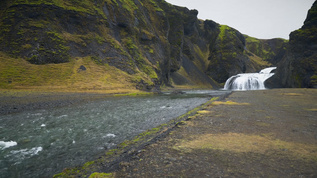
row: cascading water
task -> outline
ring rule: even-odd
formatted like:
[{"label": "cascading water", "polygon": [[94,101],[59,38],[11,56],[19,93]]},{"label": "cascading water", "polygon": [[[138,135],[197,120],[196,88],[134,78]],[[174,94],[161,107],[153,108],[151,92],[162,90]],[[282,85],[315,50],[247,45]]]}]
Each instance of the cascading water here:
[{"label": "cascading water", "polygon": [[274,75],[274,73],[271,73],[272,71],[276,69],[276,67],[270,67],[260,71],[259,73],[245,73],[236,75],[229,78],[226,82],[224,88],[226,90],[260,90],[265,89],[265,87],[264,83],[266,80]]}]

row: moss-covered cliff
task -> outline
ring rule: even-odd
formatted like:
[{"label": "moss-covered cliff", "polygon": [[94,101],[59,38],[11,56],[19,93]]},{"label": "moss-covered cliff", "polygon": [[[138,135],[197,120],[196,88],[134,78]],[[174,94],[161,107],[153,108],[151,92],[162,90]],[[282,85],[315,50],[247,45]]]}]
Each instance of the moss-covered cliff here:
[{"label": "moss-covered cliff", "polygon": [[265,62],[259,57],[251,53],[247,50],[245,37],[238,31],[232,28],[225,25],[218,26],[219,33],[213,44],[210,47],[210,54],[209,59],[210,63],[209,63],[207,72],[209,76],[210,76],[220,83],[224,83],[230,76],[235,75],[239,73],[251,72],[255,72],[265,67],[270,65],[269,63]]},{"label": "moss-covered cliff", "polygon": [[[227,26],[220,25],[210,20],[202,21],[197,18],[198,11],[172,5],[162,0],[42,0],[4,0],[0,10],[0,47],[3,63],[15,64],[19,68],[24,69],[20,72],[11,71],[4,65],[0,65],[0,88],[8,88],[46,86],[57,85],[63,88],[77,88],[82,85],[82,81],[87,81],[87,89],[104,89],[119,86],[123,88],[135,88],[143,90],[155,90],[163,86],[171,86],[191,88],[218,88],[228,78],[232,75],[243,72],[254,72],[269,64],[247,50],[244,36],[236,30]],[[117,76],[118,80],[109,80],[105,78],[93,77],[96,70],[84,70],[87,74],[80,79],[72,80],[81,73],[81,68],[74,69],[70,72],[62,65],[72,63],[78,63],[78,61],[92,62],[103,69],[107,76],[113,75]],[[57,76],[51,76],[50,83],[39,76],[35,79],[26,77],[36,75],[31,71],[45,70],[45,65],[54,65],[64,73],[69,73],[61,78]],[[123,85],[121,80],[122,76],[127,76]],[[119,70],[104,70],[111,67]],[[22,59],[28,63],[16,62]],[[21,76],[25,79],[21,84]],[[89,68],[83,64],[83,68]],[[53,74],[59,71],[52,71]],[[93,81],[98,81],[96,85]],[[28,70],[32,68],[37,70]]]},{"label": "moss-covered cliff", "polygon": [[283,57],[285,54],[287,48],[288,40],[283,39],[279,38],[271,39],[259,39],[245,35],[244,35],[246,39],[246,46],[247,50],[248,50],[259,57],[260,57],[265,61],[272,64],[273,65],[277,65]]},{"label": "moss-covered cliff", "polygon": [[14,57],[22,57],[32,64],[36,64],[65,63],[76,57],[89,57],[98,64],[114,66],[130,75],[134,75],[134,77],[130,82],[135,83],[136,87],[140,89],[151,89],[159,83],[162,72],[160,66],[163,67],[166,60],[163,53],[168,53],[167,41],[165,37],[168,26],[162,20],[163,14],[154,1],[137,2],[124,0],[125,1],[91,1],[87,0],[83,1],[73,1],[47,0],[43,1],[33,0],[26,1],[18,0],[16,1],[7,1],[7,7],[1,12],[2,16],[0,23],[0,39],[2,52],[3,51]]},{"label": "moss-covered cliff", "polygon": [[271,79],[267,82],[273,87],[312,87],[317,88],[317,24],[317,3],[316,0],[312,7],[309,11],[306,19],[302,28],[291,33],[290,36],[289,45],[286,53],[282,60],[278,66],[277,74]]}]

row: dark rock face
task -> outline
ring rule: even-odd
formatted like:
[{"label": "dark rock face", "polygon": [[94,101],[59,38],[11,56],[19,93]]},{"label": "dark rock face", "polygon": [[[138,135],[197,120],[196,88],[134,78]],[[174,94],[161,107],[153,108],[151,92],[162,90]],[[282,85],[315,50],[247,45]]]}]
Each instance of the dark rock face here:
[{"label": "dark rock face", "polygon": [[[128,1],[118,0],[114,1],[110,0],[96,1],[82,0],[75,3],[70,0],[66,0],[59,4],[54,1],[36,1],[30,0],[25,2],[5,0],[0,8],[0,50],[16,57],[21,57],[33,64],[65,63],[77,57],[89,57],[98,64],[102,65],[107,64],[115,67],[131,75],[142,76],[136,77],[134,82],[137,89],[156,90],[162,85],[193,85],[211,88],[218,88],[232,75],[245,72],[256,72],[266,66],[256,60],[255,54],[261,56],[255,52],[250,52],[245,37],[238,31],[227,26],[222,26],[210,20],[203,21],[196,18],[199,11],[171,5],[163,0],[140,0]],[[273,40],[266,42],[274,53],[268,61],[272,63],[279,60],[284,48],[282,44]],[[313,26],[309,20],[306,26]]]},{"label": "dark rock face", "polygon": [[290,34],[290,39],[288,48],[286,53],[282,60],[278,65],[277,74],[267,81],[267,82],[270,87],[299,87],[316,88],[317,84],[317,20],[317,4],[316,0],[312,7],[309,11],[306,19],[301,29],[295,31]]},{"label": "dark rock face", "polygon": [[227,26],[219,26],[219,34],[216,39],[214,44],[209,47],[211,52],[209,58],[210,62],[208,66],[207,74],[220,83],[224,83],[228,78],[239,73],[254,72],[258,71],[266,66],[253,59],[254,54],[252,54],[247,50],[246,45],[246,40],[244,36],[238,31],[234,29]]}]

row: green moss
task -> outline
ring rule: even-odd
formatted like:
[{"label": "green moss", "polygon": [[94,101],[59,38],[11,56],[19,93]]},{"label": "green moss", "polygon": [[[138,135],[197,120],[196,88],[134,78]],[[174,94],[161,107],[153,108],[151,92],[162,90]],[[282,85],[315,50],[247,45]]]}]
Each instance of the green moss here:
[{"label": "green moss", "polygon": [[123,42],[125,45],[130,51],[131,52],[135,54],[138,52],[134,50],[137,50],[138,48],[134,43],[132,39],[133,38],[128,37],[128,38],[123,39]]},{"label": "green moss", "polygon": [[73,42],[80,45],[85,47],[87,46],[86,41],[87,41],[86,39],[88,38],[85,38],[85,35],[81,35],[66,33],[68,32],[63,32],[62,35],[63,39],[65,39],[65,41],[69,42]]},{"label": "green moss", "polygon": [[93,169],[92,166],[97,162],[95,161],[92,161],[85,163],[82,167],[78,167],[73,169],[64,169],[62,173],[56,174],[52,177],[57,178],[62,178],[73,177],[73,175],[77,175],[79,174],[83,177],[87,177],[87,175],[86,175],[88,171],[88,170]]},{"label": "green moss", "polygon": [[138,8],[134,2],[133,0],[120,0],[122,4],[122,7],[125,9],[133,16],[135,10],[139,9]]},{"label": "green moss", "polygon": [[256,44],[260,43],[260,40],[256,38],[246,35],[244,35],[246,40],[246,42],[251,43],[258,43]]},{"label": "green moss", "polygon": [[154,7],[155,11],[162,12],[164,12],[164,10],[160,8],[158,4],[157,5],[156,1],[153,0],[149,0]]},{"label": "green moss", "polygon": [[29,26],[34,27],[40,28],[44,28],[50,23],[48,21],[42,20],[30,20],[28,23]]},{"label": "green moss", "polygon": [[154,54],[154,51],[151,47],[149,50],[149,53]]},{"label": "green moss", "polygon": [[97,4],[93,2],[95,1],[85,0],[17,0],[11,5],[20,5],[24,4],[29,5],[43,5],[41,4],[49,5],[53,5],[64,9],[73,11],[82,12],[94,15],[99,15],[106,19],[106,17],[102,10],[102,4]]},{"label": "green moss", "polygon": [[95,35],[95,39],[97,42],[97,43],[101,45],[102,44],[105,42],[105,39],[98,35]]},{"label": "green moss", "polygon": [[98,173],[96,172],[92,174],[88,177],[91,178],[111,178],[115,176],[111,173]]},{"label": "green moss", "polygon": [[316,74],[312,76],[311,75],[310,81],[311,79],[311,83],[314,85],[317,85],[317,75]]},{"label": "green moss", "polygon": [[291,35],[299,39],[304,39],[308,41],[309,40],[315,40],[315,34],[317,33],[317,29],[315,28],[308,28],[304,29],[300,29],[295,31],[291,33]]},{"label": "green moss", "polygon": [[283,50],[286,51],[286,45],[288,42],[288,40],[283,39],[279,38],[268,40],[263,40],[244,35],[244,36],[246,40],[246,46],[247,50],[251,52],[261,58],[265,61],[270,62],[276,55],[276,53],[280,53],[282,49]]},{"label": "green moss", "polygon": [[133,39],[129,37],[122,40],[124,45],[128,48],[129,54],[132,56],[141,72],[143,72],[152,79],[158,79],[158,77],[151,63],[147,61],[138,47],[135,43]]},{"label": "green moss", "polygon": [[220,25],[220,32],[218,36],[218,37],[221,41],[222,42],[228,43],[232,42],[235,36],[236,36],[235,31],[234,29],[226,25]]},{"label": "green moss", "polygon": [[91,162],[86,162],[83,166],[83,168],[86,168],[95,163],[95,161],[89,161]]},{"label": "green moss", "polygon": [[228,29],[229,30],[231,28],[226,25],[222,25],[220,26],[220,30],[219,37],[222,42],[226,37],[226,33]]},{"label": "green moss", "polygon": [[28,49],[32,48],[32,45],[30,44],[26,44],[22,45],[23,50],[24,49]]},{"label": "green moss", "polygon": [[116,151],[110,150],[106,152],[106,156],[112,155],[116,153],[114,152]]}]

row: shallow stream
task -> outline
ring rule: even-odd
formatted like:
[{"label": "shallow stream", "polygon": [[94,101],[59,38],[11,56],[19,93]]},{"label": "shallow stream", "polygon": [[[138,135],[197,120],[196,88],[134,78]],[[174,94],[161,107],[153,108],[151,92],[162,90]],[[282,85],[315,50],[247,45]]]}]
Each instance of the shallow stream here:
[{"label": "shallow stream", "polygon": [[102,101],[97,101],[80,105],[44,110],[27,111],[15,114],[0,116],[0,177],[48,177],[60,172],[67,167],[74,167],[97,158],[103,153],[106,148],[112,148],[125,140],[131,139],[135,136],[147,130],[167,122],[208,101],[211,97],[224,94],[227,91],[214,91],[189,91],[182,95],[171,95],[167,93],[160,95],[141,97],[118,97],[108,98]]}]

